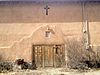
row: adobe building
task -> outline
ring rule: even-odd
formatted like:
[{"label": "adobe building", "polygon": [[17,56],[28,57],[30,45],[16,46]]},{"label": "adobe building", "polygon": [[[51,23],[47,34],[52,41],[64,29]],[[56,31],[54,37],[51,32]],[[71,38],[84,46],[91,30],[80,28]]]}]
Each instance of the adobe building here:
[{"label": "adobe building", "polygon": [[[40,67],[50,66],[53,67],[58,65],[59,64],[63,64],[67,61],[66,44],[67,40],[73,40],[73,39],[78,41],[82,40],[83,37],[85,41],[84,44],[85,49],[88,50],[90,46],[96,52],[100,44],[100,3],[99,1],[85,0],[87,1],[73,0],[44,0],[35,0],[30,1],[28,0],[23,1],[0,1],[0,61],[12,61],[12,62],[19,58],[29,62],[35,61],[36,65]],[[59,60],[63,63],[58,63],[57,59],[61,59]]]}]

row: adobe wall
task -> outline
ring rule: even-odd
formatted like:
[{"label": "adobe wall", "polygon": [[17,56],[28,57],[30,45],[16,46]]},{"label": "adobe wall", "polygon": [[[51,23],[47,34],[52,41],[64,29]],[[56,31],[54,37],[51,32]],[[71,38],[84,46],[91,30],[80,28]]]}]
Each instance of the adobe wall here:
[{"label": "adobe wall", "polygon": [[[45,14],[45,9],[44,11],[45,4],[43,3],[34,3],[24,4],[26,3],[20,4],[16,4],[15,2],[15,5],[11,4],[0,4],[0,12],[3,12],[1,13],[0,14],[0,54],[1,60],[13,61],[17,58],[23,58],[28,61],[31,61],[32,49],[32,44],[45,43],[43,44],[58,43],[64,43],[69,39],[75,39],[80,40],[81,37],[82,39],[82,8],[80,3],[55,3],[50,3],[48,4],[50,8],[48,17]],[[98,46],[100,42],[99,37],[100,36],[99,34],[100,14],[100,4],[98,3],[94,3],[96,4],[90,3],[92,4],[87,5],[87,10],[89,21],[89,28],[90,42],[91,46]],[[52,36],[51,40],[44,37],[44,32],[47,28],[47,26],[54,27],[54,29],[56,33],[56,35]],[[91,47],[94,48],[96,47]]]},{"label": "adobe wall", "polygon": [[[73,39],[80,40],[80,39],[82,36],[82,31],[81,33],[82,27],[82,26],[81,22],[77,23],[52,23],[46,24],[48,23],[43,23],[38,24],[38,23],[35,25],[39,25],[41,24],[41,26],[36,27],[29,36],[24,37],[19,40],[20,41],[12,42],[14,43],[7,47],[2,47],[0,48],[0,52],[1,60],[3,61],[7,60],[5,61],[13,61],[17,59],[18,58],[22,58],[29,62],[31,62],[32,58],[32,49],[33,51],[32,46],[34,44],[65,44],[66,38],[67,40],[69,39]],[[47,30],[48,26],[54,31],[49,38],[47,37],[45,37],[45,31]],[[74,28],[71,28],[72,27]]]},{"label": "adobe wall", "polygon": [[[39,26],[33,23],[65,23],[67,22],[69,24],[73,22],[82,22],[82,17],[81,4],[79,3],[66,3],[62,2],[64,3],[48,3],[49,8],[50,7],[49,11],[49,15],[47,16],[46,17],[44,8],[46,4],[44,3],[13,3],[15,4],[11,3],[4,3],[6,4],[1,3],[0,6],[0,12],[3,12],[1,13],[0,14],[0,39],[1,39],[0,43],[0,47],[6,47],[13,43],[13,41],[17,41],[21,39],[22,37],[30,35],[34,29],[35,28]],[[64,28],[62,28],[65,30],[68,28]],[[69,28],[70,27],[72,26],[67,27]],[[77,12],[78,10],[78,14]]]},{"label": "adobe wall", "polygon": [[[37,3],[27,2],[25,3],[1,3],[0,6],[0,23],[46,23],[44,22],[48,23],[46,22],[51,23],[70,22],[80,22],[82,21],[81,8],[81,4],[76,2],[74,3],[61,2],[53,3],[54,2],[48,3]],[[47,17],[45,14],[46,12],[44,8],[47,4],[50,9],[49,10],[49,14]]]}]

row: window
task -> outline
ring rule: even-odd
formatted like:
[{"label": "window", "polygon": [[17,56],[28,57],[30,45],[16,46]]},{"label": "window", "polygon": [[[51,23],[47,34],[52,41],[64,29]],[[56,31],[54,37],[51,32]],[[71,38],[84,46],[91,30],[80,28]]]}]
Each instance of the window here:
[{"label": "window", "polygon": [[45,31],[45,37],[49,37],[50,39],[51,32],[49,31]]}]

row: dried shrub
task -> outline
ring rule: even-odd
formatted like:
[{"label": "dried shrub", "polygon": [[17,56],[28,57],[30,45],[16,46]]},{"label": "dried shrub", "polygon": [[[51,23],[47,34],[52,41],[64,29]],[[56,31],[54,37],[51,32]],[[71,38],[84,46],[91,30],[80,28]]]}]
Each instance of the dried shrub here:
[{"label": "dried shrub", "polygon": [[90,64],[93,65],[88,67],[95,68],[100,68],[100,47],[98,46],[96,46],[96,50],[92,51],[90,55],[90,62],[91,60]]},{"label": "dried shrub", "polygon": [[0,73],[3,72],[8,72],[13,71],[13,64],[10,62],[0,62]]},{"label": "dried shrub", "polygon": [[95,51],[90,48],[91,49],[87,50],[84,48],[84,42],[83,41],[71,40],[67,40],[66,44],[66,48],[68,60],[67,65],[69,68],[80,69],[96,68],[100,68],[100,47],[98,46]]},{"label": "dried shrub", "polygon": [[84,46],[83,41],[71,40],[67,40],[66,44],[67,56],[68,59],[67,64],[68,67],[71,68],[77,69],[78,68],[79,69],[80,68],[84,69],[88,67],[88,65],[84,62],[89,60],[89,51],[88,50],[84,50]]}]

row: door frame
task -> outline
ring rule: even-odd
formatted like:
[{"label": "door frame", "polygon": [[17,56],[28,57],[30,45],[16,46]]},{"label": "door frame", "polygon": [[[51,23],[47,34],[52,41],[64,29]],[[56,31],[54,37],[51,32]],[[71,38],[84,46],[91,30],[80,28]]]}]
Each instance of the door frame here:
[{"label": "door frame", "polygon": [[[63,46],[64,48],[63,47],[64,52],[63,50],[64,54],[63,52],[64,57],[64,61],[65,61],[65,45],[63,44],[33,44],[32,47],[32,61],[35,61],[36,57],[35,59],[35,51],[34,47],[37,46]],[[53,66],[51,66],[56,68],[57,67],[56,64],[56,58],[55,53],[56,55],[56,51],[57,50],[53,49]],[[43,52],[42,62],[43,60],[42,65],[41,67],[45,68],[43,67],[46,67],[45,64],[45,51],[43,50],[42,54]],[[64,64],[66,62],[62,63]],[[62,65],[61,67],[63,67]]]}]

